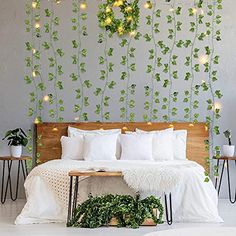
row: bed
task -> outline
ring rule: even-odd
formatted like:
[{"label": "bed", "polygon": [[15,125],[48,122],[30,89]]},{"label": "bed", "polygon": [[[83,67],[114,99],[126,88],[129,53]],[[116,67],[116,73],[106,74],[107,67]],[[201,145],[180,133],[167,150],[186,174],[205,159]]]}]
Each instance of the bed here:
[{"label": "bed", "polygon": [[[133,123],[108,123],[90,122],[88,123],[47,123],[37,124],[35,128],[37,140],[36,151],[39,155],[39,159],[40,165],[33,169],[27,178],[25,185],[27,202],[21,213],[14,223],[19,224],[46,223],[55,222],[65,222],[67,215],[68,191],[69,180],[68,173],[73,170],[84,170],[104,168],[108,171],[126,171],[128,166],[132,166],[135,171],[137,169],[146,171],[158,169],[169,170],[169,173],[178,171],[181,176],[180,184],[172,190],[173,212],[174,222],[223,222],[218,213],[218,196],[211,181],[205,183],[205,171],[208,171],[208,166],[206,160],[208,153],[205,146],[205,142],[208,138],[208,127],[203,123],[194,124],[190,123],[153,123],[149,122]],[[105,129],[121,129],[123,133],[129,131],[135,131],[136,128],[149,131],[154,130],[161,130],[172,127],[176,130],[180,130],[184,129],[188,131],[187,148],[187,156],[188,160],[180,160],[159,162],[147,161],[138,161],[134,162],[117,160],[116,162],[104,161],[99,162],[85,161],[70,161],[60,160],[61,154],[60,137],[66,135],[68,126],[86,130]],[[90,192],[96,195],[108,193],[128,194],[135,195],[135,191],[121,178],[103,178],[103,182],[98,178],[85,178],[80,184],[80,192],[79,201],[84,201]],[[156,187],[142,193],[142,197],[152,194],[160,197],[162,193]],[[163,183],[159,180],[159,186]]]}]

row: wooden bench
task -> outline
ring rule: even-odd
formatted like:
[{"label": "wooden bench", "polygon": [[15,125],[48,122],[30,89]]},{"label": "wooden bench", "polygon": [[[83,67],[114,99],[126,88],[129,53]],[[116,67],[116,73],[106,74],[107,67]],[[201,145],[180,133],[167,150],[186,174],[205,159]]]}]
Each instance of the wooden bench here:
[{"label": "wooden bench", "polygon": [[[79,178],[82,177],[122,177],[123,173],[119,171],[73,171],[69,172],[70,181],[69,196],[68,209],[67,224],[74,217],[74,213],[77,206],[77,202],[79,189]],[[171,194],[169,193],[170,194],[165,194],[165,201],[166,219],[168,224],[171,225],[172,223],[172,205]],[[152,226],[157,225],[151,220],[147,219],[142,225]],[[116,225],[116,222],[113,220],[110,225]],[[168,205],[168,197],[169,199],[169,208]],[[75,179],[75,184],[74,181],[74,177]]]}]

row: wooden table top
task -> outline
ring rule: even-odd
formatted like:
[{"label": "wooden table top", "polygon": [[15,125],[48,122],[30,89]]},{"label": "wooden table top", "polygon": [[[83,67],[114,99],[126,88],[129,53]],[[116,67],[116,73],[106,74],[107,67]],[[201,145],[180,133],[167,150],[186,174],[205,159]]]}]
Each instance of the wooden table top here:
[{"label": "wooden table top", "polygon": [[12,161],[27,160],[31,160],[32,158],[33,157],[25,156],[24,156],[17,158],[9,156],[3,156],[1,157],[0,155],[0,161],[3,160]]},{"label": "wooden table top", "polygon": [[220,160],[236,160],[236,156],[232,157],[220,156],[222,157],[216,158],[218,157],[214,157],[213,159]]},{"label": "wooden table top", "polygon": [[81,176],[98,177],[119,177],[123,176],[122,172],[116,171],[112,172],[114,171],[71,171],[70,173],[69,171],[69,176],[79,177]]}]

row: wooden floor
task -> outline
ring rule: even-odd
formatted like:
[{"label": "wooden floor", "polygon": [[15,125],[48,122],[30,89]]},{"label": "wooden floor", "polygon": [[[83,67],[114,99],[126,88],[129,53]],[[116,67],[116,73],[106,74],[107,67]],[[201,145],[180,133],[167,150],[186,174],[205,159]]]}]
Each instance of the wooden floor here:
[{"label": "wooden floor", "polygon": [[208,224],[178,223],[171,226],[164,225],[157,227],[142,227],[137,230],[120,228],[120,229],[112,227],[106,228],[92,229],[88,229],[66,228],[64,224],[23,225],[18,226],[14,225],[15,218],[21,210],[25,202],[24,200],[19,200],[14,203],[8,201],[3,205],[0,206],[0,236],[139,236],[155,231],[159,231],[163,230],[180,228],[199,227],[222,227],[227,226],[232,227],[236,227],[236,204],[232,205],[226,200],[220,200],[219,208],[221,217],[223,218],[225,222],[221,224]]}]

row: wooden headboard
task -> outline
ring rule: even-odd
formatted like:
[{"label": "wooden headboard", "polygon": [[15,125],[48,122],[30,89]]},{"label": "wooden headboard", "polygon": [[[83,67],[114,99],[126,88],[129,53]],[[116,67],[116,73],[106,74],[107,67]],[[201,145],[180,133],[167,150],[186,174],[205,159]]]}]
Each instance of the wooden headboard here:
[{"label": "wooden headboard", "polygon": [[206,158],[209,155],[205,145],[204,141],[208,139],[209,137],[208,129],[205,123],[199,123],[195,124],[189,123],[172,123],[174,124],[166,123],[137,122],[129,123],[115,122],[111,123],[89,122],[82,122],[80,123],[46,123],[36,124],[36,151],[39,155],[38,161],[41,163],[56,159],[60,159],[61,155],[61,148],[60,139],[62,135],[67,136],[67,130],[68,126],[76,127],[77,128],[86,130],[103,129],[121,129],[123,133],[126,131],[133,131],[137,128],[148,131],[155,130],[160,130],[172,127],[176,130],[184,129],[188,131],[187,148],[187,159],[195,161],[203,166],[208,171],[208,166],[206,162]]}]

